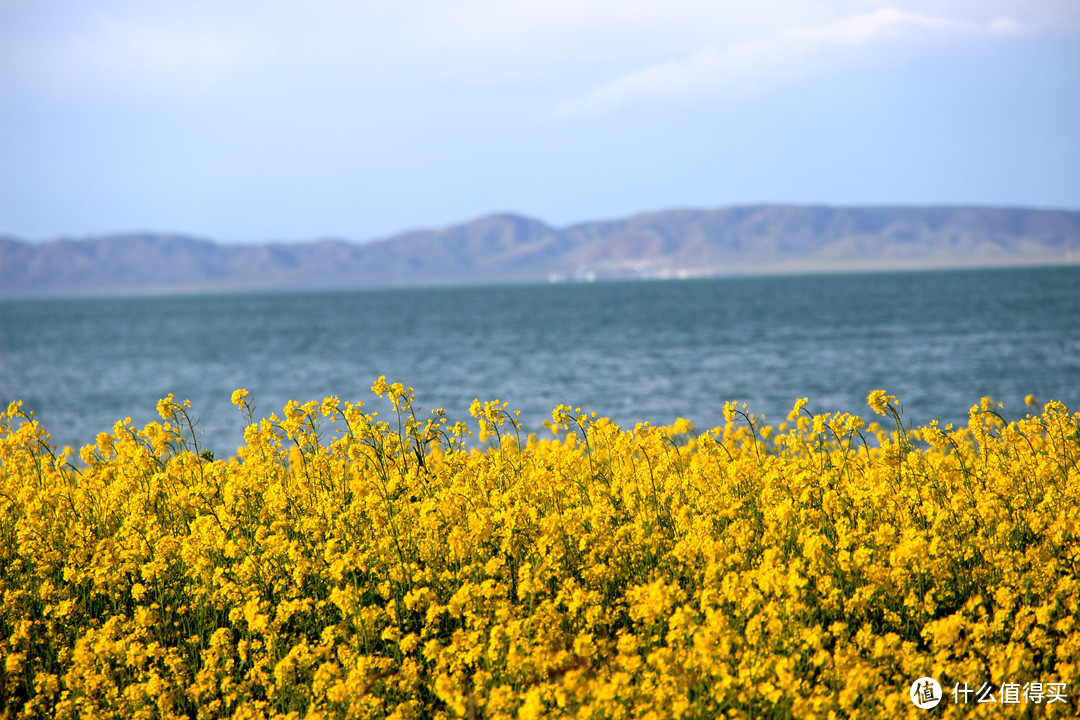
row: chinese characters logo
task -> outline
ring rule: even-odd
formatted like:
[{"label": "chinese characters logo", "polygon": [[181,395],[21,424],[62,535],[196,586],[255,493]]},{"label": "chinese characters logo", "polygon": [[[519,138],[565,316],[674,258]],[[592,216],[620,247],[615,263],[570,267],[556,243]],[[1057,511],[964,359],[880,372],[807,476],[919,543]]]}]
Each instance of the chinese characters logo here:
[{"label": "chinese characters logo", "polygon": [[928,677],[922,677],[915,681],[912,685],[909,693],[912,701],[915,705],[921,709],[929,709],[937,706],[940,702],[942,698],[942,690],[940,685],[935,679]]},{"label": "chinese characters logo", "polygon": [[[1014,682],[1005,682],[998,686],[984,681],[977,689],[965,683],[956,683],[951,693],[953,704],[1017,704],[1026,703],[1040,704],[1067,703],[1067,683],[1059,682],[1029,682],[1022,685]],[[921,677],[911,685],[909,694],[912,701],[919,709],[930,709],[936,707],[943,699],[942,687],[933,677]]]}]

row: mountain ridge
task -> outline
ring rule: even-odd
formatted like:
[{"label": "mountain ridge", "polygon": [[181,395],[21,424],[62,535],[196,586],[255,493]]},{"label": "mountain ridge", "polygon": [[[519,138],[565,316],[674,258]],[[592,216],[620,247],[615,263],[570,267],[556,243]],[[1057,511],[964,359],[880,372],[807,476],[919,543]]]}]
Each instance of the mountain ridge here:
[{"label": "mountain ridge", "polygon": [[127,233],[78,239],[64,238],[35,243],[0,236],[0,297],[69,296],[291,289],[342,288],[634,278],[696,277],[739,274],[944,268],[1080,263],[1080,211],[981,206],[847,206],[758,204],[703,209],[679,208],[556,227],[538,219],[511,213],[497,213],[441,228],[412,230],[361,243],[336,238],[302,242],[222,243],[181,234]]}]

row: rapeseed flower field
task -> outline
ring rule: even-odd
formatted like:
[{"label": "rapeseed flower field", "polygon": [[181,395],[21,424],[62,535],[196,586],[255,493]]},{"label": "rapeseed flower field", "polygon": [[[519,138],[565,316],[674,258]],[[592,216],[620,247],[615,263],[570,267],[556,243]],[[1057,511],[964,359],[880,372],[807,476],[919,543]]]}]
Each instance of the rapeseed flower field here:
[{"label": "rapeseed flower field", "polygon": [[897,399],[877,390],[868,399],[878,423],[845,414],[815,414],[799,399],[785,423],[769,427],[739,404],[726,406],[726,425],[700,434],[689,423],[625,428],[570,407],[554,409],[550,439],[523,436],[516,415],[502,402],[473,403],[471,426],[414,408],[412,390],[379,379],[371,389],[393,405],[389,415],[327,397],[258,419],[246,390],[232,396],[246,419],[245,446],[225,461],[200,448],[188,404],[167,397],[157,405],[162,419],[141,429],[124,420],[76,455],[52,446],[46,431],[15,402],[0,419],[0,718],[775,718],[1058,717],[1078,714],[1080,655],[1080,415],[1053,401],[1019,421],[1006,422],[989,399],[971,408],[968,426],[905,428]]}]

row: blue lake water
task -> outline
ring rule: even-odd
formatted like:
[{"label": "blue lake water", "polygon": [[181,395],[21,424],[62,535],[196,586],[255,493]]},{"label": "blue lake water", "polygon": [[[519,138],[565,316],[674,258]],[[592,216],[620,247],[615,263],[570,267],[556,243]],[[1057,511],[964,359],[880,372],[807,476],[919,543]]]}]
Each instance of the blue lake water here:
[{"label": "blue lake water", "polygon": [[241,441],[244,419],[228,400],[234,388],[248,388],[262,417],[293,399],[306,402],[334,394],[343,400],[371,402],[370,385],[379,374],[413,387],[422,408],[444,407],[451,419],[465,419],[473,398],[507,400],[531,430],[538,430],[558,403],[583,407],[629,427],[638,422],[666,423],[683,416],[704,429],[721,424],[724,401],[739,400],[772,422],[781,422],[797,397],[809,397],[811,410],[872,414],[865,402],[870,389],[883,388],[899,397],[909,421],[966,422],[967,409],[985,395],[1004,402],[1007,417],[1023,416],[1026,393],[1080,410],[1080,267],[731,278],[701,280],[86,299],[0,301],[0,400],[22,399],[61,445],[82,446],[127,415],[140,425],[156,418],[155,401],[169,393],[191,400],[204,446],[230,456]]}]

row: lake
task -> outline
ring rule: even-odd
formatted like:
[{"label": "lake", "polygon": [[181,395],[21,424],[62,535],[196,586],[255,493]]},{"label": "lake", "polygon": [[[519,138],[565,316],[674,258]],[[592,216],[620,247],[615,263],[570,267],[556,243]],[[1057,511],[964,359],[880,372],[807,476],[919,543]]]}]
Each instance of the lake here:
[{"label": "lake", "polygon": [[1080,267],[724,278],[689,280],[74,299],[0,301],[0,401],[22,399],[61,445],[82,446],[127,415],[140,425],[156,418],[155,401],[169,393],[191,400],[204,447],[231,456],[241,441],[244,419],[229,399],[234,388],[248,388],[261,418],[293,399],[303,402],[334,394],[343,400],[371,402],[370,385],[379,374],[413,387],[422,408],[445,407],[451,420],[469,420],[467,409],[473,398],[506,400],[534,432],[559,403],[582,407],[629,427],[646,420],[659,425],[683,416],[704,429],[723,424],[723,403],[737,399],[772,422],[782,421],[796,399],[805,396],[814,412],[848,411],[870,418],[865,396],[880,387],[899,397],[907,420],[965,423],[968,408],[985,395],[1004,402],[1006,417],[1022,417],[1027,393],[1080,410]]}]

